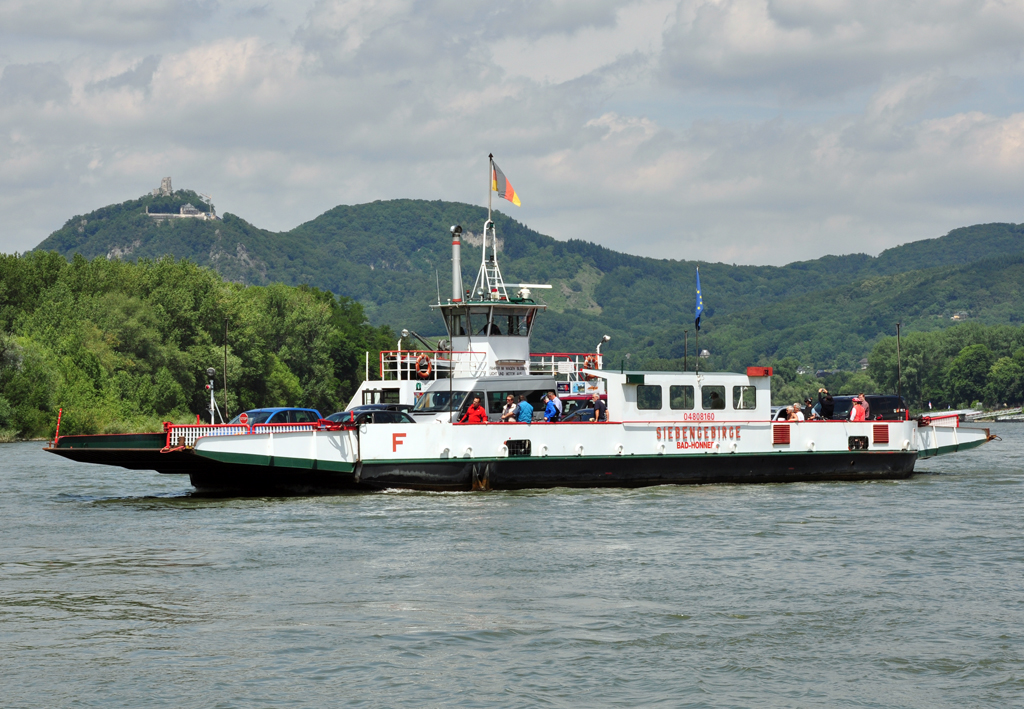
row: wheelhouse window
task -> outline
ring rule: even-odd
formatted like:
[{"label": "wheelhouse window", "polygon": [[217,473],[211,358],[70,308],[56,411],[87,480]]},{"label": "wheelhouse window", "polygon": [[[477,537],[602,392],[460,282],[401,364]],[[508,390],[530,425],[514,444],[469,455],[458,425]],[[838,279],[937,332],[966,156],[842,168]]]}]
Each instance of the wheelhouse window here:
[{"label": "wheelhouse window", "polygon": [[500,334],[510,336],[524,336],[528,335],[527,315],[522,310],[510,308],[495,307],[493,310],[493,334]]},{"label": "wheelhouse window", "polygon": [[756,409],[756,389],[753,385],[733,386],[733,409]]},{"label": "wheelhouse window", "polygon": [[659,385],[637,385],[637,408],[641,410],[660,410],[662,407],[662,387]]},{"label": "wheelhouse window", "polygon": [[469,326],[466,331],[475,335],[486,335],[490,334],[490,316],[491,308],[487,307],[475,307],[470,309],[468,314]]},{"label": "wheelhouse window", "polygon": [[713,385],[711,386],[701,386],[702,402],[702,409],[707,410],[723,410],[726,408],[725,399],[725,386]]},{"label": "wheelhouse window", "polygon": [[464,316],[460,313],[454,313],[449,318],[449,336],[452,337],[467,336],[467,331]]},{"label": "wheelhouse window", "polygon": [[694,387],[689,385],[672,385],[669,392],[670,398],[670,408],[674,410],[691,410],[695,408],[694,393]]}]

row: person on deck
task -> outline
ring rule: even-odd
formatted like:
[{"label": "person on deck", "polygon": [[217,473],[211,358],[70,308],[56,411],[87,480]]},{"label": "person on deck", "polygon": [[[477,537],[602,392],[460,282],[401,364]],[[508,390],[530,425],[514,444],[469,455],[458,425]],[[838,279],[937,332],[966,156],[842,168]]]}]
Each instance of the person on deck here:
[{"label": "person on deck", "polygon": [[832,396],[826,388],[820,388],[818,391],[818,402],[819,412],[822,418],[826,420],[831,420],[834,413],[834,400]]},{"label": "person on deck", "polygon": [[519,408],[514,399],[513,394],[508,394],[506,398],[506,403],[503,409],[501,420],[503,422],[515,422],[518,418]]},{"label": "person on deck", "polygon": [[546,422],[557,422],[560,418],[561,411],[559,406],[560,402],[554,392],[549,392],[545,409],[544,417]]},{"label": "person on deck", "polygon": [[792,420],[797,421],[805,421],[805,416],[802,411],[802,407],[800,403],[796,402],[792,405],[793,412],[794,412]]},{"label": "person on deck", "polygon": [[858,397],[864,410],[864,420],[871,420],[870,407],[867,401],[864,393],[859,393]]},{"label": "person on deck", "polygon": [[606,421],[608,420],[608,415],[607,404],[600,398],[599,394],[595,392],[592,396],[592,403],[594,410],[594,415],[593,422]]},{"label": "person on deck", "polygon": [[865,421],[865,412],[861,400],[858,398],[854,398],[849,420],[852,422],[861,422]]},{"label": "person on deck", "polygon": [[525,395],[520,395],[519,398],[517,422],[521,422],[528,423],[532,422],[534,410],[532,405],[528,403]]},{"label": "person on deck", "polygon": [[459,420],[460,423],[483,423],[487,422],[487,412],[481,404],[480,396],[475,396],[473,402]]}]

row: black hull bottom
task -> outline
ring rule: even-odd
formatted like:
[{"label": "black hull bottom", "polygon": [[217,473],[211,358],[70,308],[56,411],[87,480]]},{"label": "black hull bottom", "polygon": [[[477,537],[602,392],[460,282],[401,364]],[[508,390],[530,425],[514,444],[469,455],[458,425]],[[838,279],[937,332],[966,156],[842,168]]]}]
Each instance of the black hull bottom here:
[{"label": "black hull bottom", "polygon": [[743,484],[901,479],[913,474],[917,452],[778,453],[744,456],[722,455],[585,458],[540,458],[464,459],[363,463],[352,473],[270,466],[224,463],[201,457],[186,449],[163,453],[155,449],[48,448],[45,450],[75,461],[119,466],[135,470],[153,470],[166,474],[189,474],[192,485],[201,493],[213,495],[298,495],[397,489],[435,491],[506,490],[561,487],[639,487],[660,485]]},{"label": "black hull bottom", "polygon": [[175,450],[164,453],[158,448],[62,448],[45,448],[44,450],[77,462],[117,466],[133,470],[151,470],[168,474],[186,474],[210,468],[210,462],[195,455],[191,451]]},{"label": "black hull bottom", "polygon": [[912,476],[917,457],[915,452],[885,453],[857,453],[834,454],[822,453],[792,455],[778,454],[738,457],[720,455],[708,456],[583,459],[511,458],[492,460],[464,460],[362,464],[354,474],[334,473],[287,468],[224,464],[191,473],[192,484],[201,492],[211,494],[313,494],[390,489],[436,491],[509,490],[562,487],[640,487],[660,485],[749,484],[900,479]]}]

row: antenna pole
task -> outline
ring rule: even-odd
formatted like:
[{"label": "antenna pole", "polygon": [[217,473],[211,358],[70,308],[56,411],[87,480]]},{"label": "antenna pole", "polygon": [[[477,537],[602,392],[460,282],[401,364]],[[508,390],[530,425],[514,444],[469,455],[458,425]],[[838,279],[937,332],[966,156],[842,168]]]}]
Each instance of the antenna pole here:
[{"label": "antenna pole", "polygon": [[[493,154],[489,154],[488,192],[488,222],[491,222],[492,214],[492,179],[494,174],[493,169]],[[486,241],[484,244],[484,250],[486,250]]]},{"label": "antenna pole", "polygon": [[228,411],[227,400],[228,402],[227,373],[227,354],[228,332],[228,321],[226,317],[225,321],[224,338],[224,357],[223,380],[223,396],[224,402],[222,419],[227,415]]},{"label": "antenna pole", "polygon": [[700,349],[699,346],[699,329],[695,331],[695,347],[696,353],[695,362],[695,373],[699,372]]},{"label": "antenna pole", "polygon": [[688,371],[688,330],[684,330],[684,371]]},{"label": "antenna pole", "polygon": [[900,341],[900,336],[901,324],[899,321],[896,326],[897,332],[897,367],[898,373],[896,390],[897,388],[897,396],[899,397],[901,393],[901,364]]}]

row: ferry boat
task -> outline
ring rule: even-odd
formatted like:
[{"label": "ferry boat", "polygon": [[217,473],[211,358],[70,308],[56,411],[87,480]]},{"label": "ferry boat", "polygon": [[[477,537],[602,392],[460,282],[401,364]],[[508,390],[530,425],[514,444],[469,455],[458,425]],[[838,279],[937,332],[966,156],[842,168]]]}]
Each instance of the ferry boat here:
[{"label": "ferry boat", "polygon": [[[496,230],[490,212],[484,225],[481,264],[472,289],[462,289],[461,226],[452,227],[452,297],[435,305],[449,336],[434,347],[429,349],[381,352],[378,380],[365,379],[348,406],[391,404],[409,408],[415,423],[367,423],[370,419],[247,424],[244,420],[222,425],[165,425],[164,433],[130,435],[148,437],[145,450],[134,448],[132,439],[112,446],[88,437],[60,437],[46,450],[73,459],[188,476],[200,492],[275,494],[389,489],[460,491],[559,487],[628,487],[670,484],[751,483],[908,478],[918,459],[974,448],[994,438],[986,428],[961,426],[957,416],[895,420],[778,422],[771,420],[771,367],[749,366],[744,373],[638,371],[605,367],[599,344],[593,352],[531,354],[529,339],[546,306],[531,299],[532,292],[550,285],[504,282],[498,263]],[[608,421],[547,423],[536,419],[518,424],[498,420],[507,395],[524,395],[542,413],[541,396],[553,390],[563,402],[580,402],[596,394],[607,402]],[[487,409],[487,422],[460,423],[467,405],[477,396]]]}]

